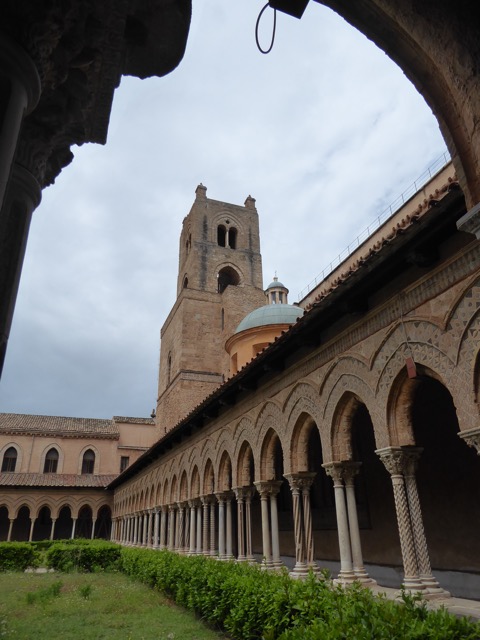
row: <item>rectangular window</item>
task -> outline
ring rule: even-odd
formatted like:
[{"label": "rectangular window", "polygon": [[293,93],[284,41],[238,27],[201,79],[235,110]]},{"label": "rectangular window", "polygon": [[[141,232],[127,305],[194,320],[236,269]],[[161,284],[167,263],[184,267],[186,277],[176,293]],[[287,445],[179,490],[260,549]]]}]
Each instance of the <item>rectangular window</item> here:
[{"label": "rectangular window", "polygon": [[120,473],[124,471],[129,465],[129,457],[127,456],[121,456],[120,463]]}]

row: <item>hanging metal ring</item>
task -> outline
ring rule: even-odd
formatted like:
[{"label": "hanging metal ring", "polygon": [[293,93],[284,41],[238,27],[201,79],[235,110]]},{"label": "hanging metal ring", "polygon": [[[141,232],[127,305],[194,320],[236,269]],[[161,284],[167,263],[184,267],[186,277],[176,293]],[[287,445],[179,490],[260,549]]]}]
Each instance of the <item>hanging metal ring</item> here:
[{"label": "hanging metal ring", "polygon": [[274,17],[272,37],[270,47],[264,51],[261,46],[259,42],[258,32],[260,20],[264,12],[269,5],[268,1],[267,3],[262,9],[257,19],[255,31],[255,35],[257,47],[262,54],[268,54],[272,50],[275,39],[276,25],[276,10],[274,7]]}]

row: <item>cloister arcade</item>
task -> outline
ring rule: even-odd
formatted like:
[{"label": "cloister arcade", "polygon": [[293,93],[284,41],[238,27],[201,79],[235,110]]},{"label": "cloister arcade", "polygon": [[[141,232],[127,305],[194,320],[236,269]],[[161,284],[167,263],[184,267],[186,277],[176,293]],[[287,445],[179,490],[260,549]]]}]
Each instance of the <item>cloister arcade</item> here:
[{"label": "cloister arcade", "polygon": [[37,500],[34,495],[20,496],[16,498],[5,496],[0,503],[0,541],[35,541],[48,539],[53,540],[75,538],[100,538],[109,539],[111,535],[111,511],[108,495],[103,500],[97,496],[93,499],[84,496],[55,499],[50,496],[41,495]]},{"label": "cloister arcade", "polygon": [[[480,474],[478,412],[479,376],[480,282],[470,275],[444,291],[427,307],[438,311],[427,315],[423,300],[413,312],[381,327],[378,323],[357,342],[344,337],[341,343],[352,345],[331,358],[338,345],[317,348],[301,365],[284,370],[266,389],[258,388],[246,401],[235,403],[198,430],[193,428],[130,478],[115,483],[112,538],[122,543],[247,562],[261,562],[268,569],[288,564],[294,577],[338,563],[338,579],[345,584],[355,580],[370,584],[387,580],[384,567],[399,567],[398,577],[385,586],[405,586],[432,596],[445,594],[443,575],[462,571],[478,578],[470,591],[480,598],[480,559],[477,551],[480,522]],[[414,376],[407,371],[406,362],[414,363]]]}]

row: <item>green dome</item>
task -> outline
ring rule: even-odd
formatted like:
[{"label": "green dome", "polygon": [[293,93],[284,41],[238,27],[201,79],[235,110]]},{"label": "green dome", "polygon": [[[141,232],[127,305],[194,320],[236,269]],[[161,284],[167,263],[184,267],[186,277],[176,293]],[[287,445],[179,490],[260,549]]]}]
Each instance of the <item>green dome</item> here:
[{"label": "green dome", "polygon": [[303,315],[303,309],[297,306],[286,304],[274,304],[261,307],[253,311],[242,320],[236,329],[235,334],[239,333],[247,329],[274,324],[294,324],[299,317]]}]

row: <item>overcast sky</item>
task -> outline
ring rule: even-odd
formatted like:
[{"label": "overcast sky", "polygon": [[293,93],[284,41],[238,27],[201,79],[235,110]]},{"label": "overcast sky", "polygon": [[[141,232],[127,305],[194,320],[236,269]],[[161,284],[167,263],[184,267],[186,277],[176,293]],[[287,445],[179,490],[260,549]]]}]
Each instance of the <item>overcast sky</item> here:
[{"label": "overcast sky", "polygon": [[[265,287],[275,274],[291,289],[289,302],[379,214],[446,150],[437,123],[423,99],[389,58],[330,10],[311,1],[301,21],[278,13],[275,45],[270,55],[262,55],[255,45],[255,23],[264,1],[194,0],[191,30],[184,59],[170,76],[145,80],[124,77],[114,97],[107,146],[89,145],[73,149],[75,160],[43,194],[43,202],[34,214],[0,392],[0,411],[105,418],[115,415],[148,416],[156,403],[160,327],[175,300],[179,234],[200,182],[208,187],[207,197],[242,205],[250,193],[255,199],[259,211]],[[264,47],[270,43],[273,10],[265,11],[259,32]]]}]

